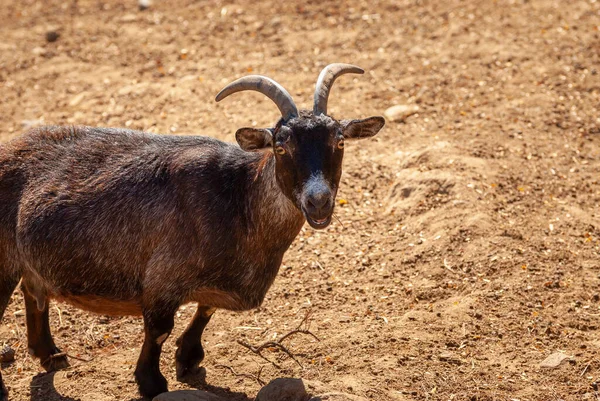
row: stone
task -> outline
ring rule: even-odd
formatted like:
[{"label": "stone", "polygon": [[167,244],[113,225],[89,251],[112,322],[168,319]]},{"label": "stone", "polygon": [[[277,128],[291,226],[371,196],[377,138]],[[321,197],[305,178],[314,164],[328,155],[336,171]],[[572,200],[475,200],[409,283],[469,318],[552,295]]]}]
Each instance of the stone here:
[{"label": "stone", "polygon": [[333,391],[321,382],[291,378],[279,378],[272,381],[261,389],[256,397],[255,401],[368,401],[366,398],[350,394]]},{"label": "stone", "polygon": [[384,115],[389,121],[396,122],[403,122],[410,116],[418,112],[420,107],[416,105],[395,105],[385,110]]},{"label": "stone", "polygon": [[561,352],[556,352],[550,355],[539,364],[540,368],[555,368],[562,364],[565,360],[571,359],[571,357]]},{"label": "stone", "polygon": [[60,33],[54,30],[48,30],[45,35],[46,41],[50,43],[55,42],[59,39],[60,35]]},{"label": "stone", "polygon": [[74,107],[78,106],[87,95],[88,93],[84,91],[76,95],[69,101],[69,105],[73,107]]},{"label": "stone", "polygon": [[14,361],[15,359],[15,351],[11,346],[7,345],[1,350],[0,351],[0,362],[5,363],[9,363]]},{"label": "stone", "polygon": [[306,390],[305,384],[302,379],[288,378],[278,378],[273,380],[261,389],[257,395],[254,401],[307,401],[310,397]]},{"label": "stone", "polygon": [[37,56],[43,56],[47,54],[46,48],[45,50],[43,47],[35,47],[32,49],[32,53]]},{"label": "stone", "polygon": [[143,11],[147,9],[151,6],[152,2],[149,0],[139,0],[138,2],[138,6],[140,11]]},{"label": "stone", "polygon": [[223,398],[211,393],[203,391],[197,390],[182,390],[176,391],[163,393],[155,397],[152,401],[226,401]]}]

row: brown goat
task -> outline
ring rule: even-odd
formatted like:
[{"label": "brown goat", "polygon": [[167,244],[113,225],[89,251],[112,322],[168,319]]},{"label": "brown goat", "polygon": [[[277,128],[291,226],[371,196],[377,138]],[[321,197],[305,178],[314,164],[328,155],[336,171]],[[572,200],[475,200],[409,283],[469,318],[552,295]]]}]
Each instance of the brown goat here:
[{"label": "brown goat", "polygon": [[[0,319],[18,282],[23,279],[29,350],[49,372],[69,365],[66,357],[53,342],[48,321],[48,299],[59,299],[95,313],[144,316],[145,338],[135,373],[141,395],[151,398],[167,390],[167,382],[158,369],[162,345],[173,329],[175,312],[182,303],[197,302],[197,314],[177,342],[176,364],[178,378],[198,365],[204,356],[200,335],[217,308],[240,311],[259,307],[277,274],[284,254],[306,221],[314,228],[321,229],[330,223],[341,172],[344,139],[374,136],[384,125],[383,117],[338,121],[325,114],[330,86],[343,73],[363,73],[359,68],[339,63],[325,67],[316,86],[314,111],[298,111],[290,95],[279,84],[265,77],[249,76],[231,83],[217,97],[217,101],[240,90],[256,90],[272,98],[283,116],[273,129],[242,128],[235,134],[240,147],[202,136],[165,136],[120,129],[80,127],[40,127],[0,148]],[[0,401],[8,401],[8,393],[0,377]]]}]

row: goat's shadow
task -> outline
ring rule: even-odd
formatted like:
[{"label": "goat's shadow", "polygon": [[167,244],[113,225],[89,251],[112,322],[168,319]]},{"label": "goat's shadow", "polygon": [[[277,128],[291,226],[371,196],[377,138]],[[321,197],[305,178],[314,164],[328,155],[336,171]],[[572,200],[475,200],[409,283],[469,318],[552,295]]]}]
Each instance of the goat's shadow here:
[{"label": "goat's shadow", "polygon": [[[81,401],[77,399],[67,396],[63,396],[56,390],[54,382],[56,372],[41,373],[33,377],[30,386],[30,401]],[[206,382],[206,369],[202,367],[193,373],[186,376],[180,381],[193,388],[211,393],[223,398],[223,400],[232,401],[252,401],[253,399],[248,397],[245,393],[235,392],[225,388],[211,385]],[[147,401],[147,399],[141,398],[133,398],[128,401]]]},{"label": "goat's shadow", "polygon": [[41,373],[33,377],[30,386],[30,400],[33,401],[80,401],[80,400],[61,395],[56,389],[54,383],[54,377],[56,372],[52,372],[50,373]]},{"label": "goat's shadow", "polygon": [[230,389],[211,385],[206,382],[206,370],[203,366],[179,380],[182,382],[196,389],[208,392],[216,395],[228,401],[251,401],[254,399],[249,397],[244,393],[231,391]]}]

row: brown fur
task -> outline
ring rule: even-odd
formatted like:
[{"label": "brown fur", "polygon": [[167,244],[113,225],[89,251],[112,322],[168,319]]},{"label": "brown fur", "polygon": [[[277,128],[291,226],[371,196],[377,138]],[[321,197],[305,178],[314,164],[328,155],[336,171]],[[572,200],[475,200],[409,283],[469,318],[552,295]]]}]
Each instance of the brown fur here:
[{"label": "brown fur", "polygon": [[[261,304],[279,269],[284,254],[305,222],[305,215],[320,219],[325,215],[331,215],[341,171],[342,152],[337,145],[345,133],[343,124],[328,117],[304,113],[284,127],[278,124],[272,146],[289,146],[288,153],[279,157],[268,151],[247,152],[238,147],[205,137],[164,136],[119,129],[80,127],[45,127],[34,130],[0,148],[0,318],[17,283],[22,277],[26,304],[29,348],[48,370],[64,367],[68,361],[52,341],[48,318],[48,299],[59,299],[93,312],[115,315],[143,315],[145,338],[135,374],[142,395],[152,397],[167,389],[167,384],[159,369],[161,346],[173,328],[175,311],[183,303],[198,302],[199,311],[178,341],[179,347],[176,357],[178,377],[191,369],[204,357],[200,337],[215,308],[240,311],[255,308]],[[328,197],[324,207],[311,207],[323,192]],[[368,122],[373,136],[383,125],[382,121]],[[257,138],[255,130],[248,142],[270,143],[271,138]],[[0,400],[7,396],[0,375]],[[354,126],[364,123],[355,119]]]},{"label": "brown fur", "polygon": [[[35,130],[0,148],[0,273],[4,294],[10,294],[21,276],[27,284],[29,296],[38,311],[30,311],[32,317],[47,313],[47,298],[64,300],[84,309],[105,314],[141,314],[146,319],[163,319],[183,303],[194,302],[219,308],[246,310],[259,306],[278,271],[284,253],[304,223],[304,217],[276,187],[273,155],[245,152],[237,147],[204,137],[167,137],[123,130],[63,127],[46,127]],[[45,344],[42,354],[57,353],[45,324],[32,331],[32,341],[37,334]]]}]

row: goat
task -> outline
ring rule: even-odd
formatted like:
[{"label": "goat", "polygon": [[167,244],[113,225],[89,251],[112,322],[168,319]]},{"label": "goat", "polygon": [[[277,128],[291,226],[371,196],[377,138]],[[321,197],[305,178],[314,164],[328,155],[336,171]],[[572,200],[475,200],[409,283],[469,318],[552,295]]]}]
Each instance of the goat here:
[{"label": "goat", "polygon": [[[284,254],[305,223],[318,230],[330,224],[342,168],[344,140],[372,137],[385,125],[383,117],[338,121],[326,114],[330,87],[341,73],[364,73],[360,68],[346,64],[331,64],[322,71],[316,86],[313,111],[298,110],[288,91],[270,78],[253,75],[241,78],[226,86],[216,97],[217,102],[238,91],[253,90],[265,94],[276,104],[283,115],[273,128],[241,128],[235,133],[238,146],[202,136],[157,135],[123,129],[80,127],[40,127],[0,147],[0,319],[20,279],[25,300],[29,352],[49,371],[69,366],[67,358],[54,343],[49,327],[48,299],[62,300],[82,309],[108,315],[142,315],[145,337],[134,375],[142,397],[152,397],[167,391],[167,381],[159,370],[161,347],[172,331],[175,312],[182,303],[197,302],[198,311],[177,342],[176,369],[178,379],[198,366],[205,356],[200,337],[216,308],[241,311],[259,307],[275,278]],[[8,401],[8,393],[0,375],[0,401]]]}]

